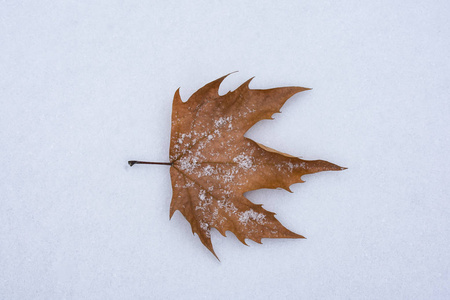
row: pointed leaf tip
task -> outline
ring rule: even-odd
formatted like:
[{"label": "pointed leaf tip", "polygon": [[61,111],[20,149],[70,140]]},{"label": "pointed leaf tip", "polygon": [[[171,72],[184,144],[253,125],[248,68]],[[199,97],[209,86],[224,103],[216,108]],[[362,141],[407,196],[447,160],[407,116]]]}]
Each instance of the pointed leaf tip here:
[{"label": "pointed leaf tip", "polygon": [[174,95],[173,104],[176,105],[174,104],[179,104],[183,103],[183,102],[180,95],[180,86],[176,91]]}]

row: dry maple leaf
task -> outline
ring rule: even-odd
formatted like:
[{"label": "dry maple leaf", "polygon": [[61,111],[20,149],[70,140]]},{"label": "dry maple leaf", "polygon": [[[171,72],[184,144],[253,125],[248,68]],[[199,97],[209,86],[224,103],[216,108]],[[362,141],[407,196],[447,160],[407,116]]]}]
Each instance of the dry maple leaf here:
[{"label": "dry maple leaf", "polygon": [[[170,170],[173,192],[170,210],[170,218],[178,209],[191,225],[193,233],[197,234],[203,244],[217,257],[213,249],[210,236],[210,230],[215,227],[224,237],[227,230],[231,231],[243,244],[247,238],[261,244],[261,238],[305,238],[285,228],[274,216],[276,214],[263,209],[262,205],[254,204],[243,196],[245,192],[263,188],[282,188],[288,191],[291,184],[302,182],[302,175],[323,171],[340,170],[346,169],[322,160],[307,161],[277,151],[257,143],[243,135],[255,124],[262,119],[270,119],[273,114],[278,112],[284,103],[293,95],[309,89],[300,87],[287,87],[262,90],[249,88],[250,79],[235,90],[221,96],[217,93],[221,83],[228,74],[206,85],[193,94],[186,103],[182,101],[178,89],[173,99],[172,126],[170,149]],[[130,165],[143,162],[130,161]]]}]

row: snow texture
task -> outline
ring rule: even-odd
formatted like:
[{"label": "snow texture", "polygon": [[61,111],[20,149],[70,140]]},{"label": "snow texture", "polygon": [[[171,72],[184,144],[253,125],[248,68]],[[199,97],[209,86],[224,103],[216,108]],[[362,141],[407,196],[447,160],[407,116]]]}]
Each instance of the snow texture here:
[{"label": "snow texture", "polygon": [[[0,205],[0,299],[439,299],[450,299],[450,157],[450,110],[449,1],[180,1],[1,1],[0,6]],[[292,194],[281,190],[262,190],[246,193],[247,198],[277,213],[277,218],[288,228],[309,238],[305,240],[263,240],[263,246],[247,240],[250,247],[242,246],[230,232],[225,239],[215,229],[210,232],[220,264],[191,232],[189,224],[178,212],[168,221],[171,190],[168,166],[126,165],[129,159],[168,161],[172,96],[179,86],[184,100],[204,84],[235,70],[240,70],[226,79],[219,91],[222,95],[254,75],[251,89],[298,85],[315,89],[293,96],[273,119],[259,122],[246,135],[272,148],[308,159],[324,159],[349,168],[342,172],[330,172],[304,176],[305,183],[291,185]],[[252,160],[242,156],[237,162],[241,168],[251,168]],[[255,212],[243,213],[242,220],[260,220]],[[187,171],[197,162],[185,161]],[[218,126],[229,126],[226,119],[218,121]],[[223,202],[227,210],[237,209]]]}]

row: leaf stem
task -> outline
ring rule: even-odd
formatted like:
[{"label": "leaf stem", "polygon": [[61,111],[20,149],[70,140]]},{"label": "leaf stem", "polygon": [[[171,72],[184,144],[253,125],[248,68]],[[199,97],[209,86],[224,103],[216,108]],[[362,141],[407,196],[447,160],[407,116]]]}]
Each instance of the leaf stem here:
[{"label": "leaf stem", "polygon": [[130,167],[136,164],[146,164],[163,165],[172,165],[172,163],[166,162],[153,162],[137,161],[128,161],[128,163],[130,166]]}]

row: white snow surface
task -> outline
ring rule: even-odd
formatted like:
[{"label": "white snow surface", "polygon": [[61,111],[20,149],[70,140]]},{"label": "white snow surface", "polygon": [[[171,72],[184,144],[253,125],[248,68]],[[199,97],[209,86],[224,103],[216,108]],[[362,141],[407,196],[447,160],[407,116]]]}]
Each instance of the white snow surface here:
[{"label": "white snow surface", "polygon": [[[0,299],[450,299],[450,157],[450,47],[450,1],[236,1],[0,1]],[[248,240],[249,248],[242,245],[231,232],[226,239],[213,229],[210,235],[220,262],[204,247],[178,211],[169,222],[171,185],[168,166],[127,165],[128,160],[168,161],[172,96],[180,85],[183,101],[206,83],[238,69],[221,86],[222,95],[255,75],[250,88],[267,88],[298,85],[315,89],[293,96],[273,119],[257,123],[246,136],[277,150],[308,159],[323,159],[349,168],[345,171],[304,175],[305,183],[291,185],[292,194],[282,190],[259,190],[245,194],[252,202],[264,204],[287,228],[308,238],[304,240],[263,240],[263,246]],[[238,161],[243,168],[252,167],[249,158]],[[258,218],[253,213],[242,218]]]}]

